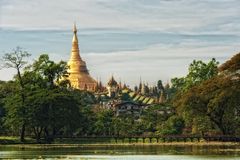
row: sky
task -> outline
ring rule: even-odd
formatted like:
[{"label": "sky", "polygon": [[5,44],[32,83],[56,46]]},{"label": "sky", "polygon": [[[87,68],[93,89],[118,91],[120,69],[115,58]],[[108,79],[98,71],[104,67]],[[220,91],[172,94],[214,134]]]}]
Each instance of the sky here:
[{"label": "sky", "polygon": [[[215,57],[220,63],[222,63],[240,51],[240,0],[73,0],[69,1],[63,0],[0,0],[0,56],[11,51],[18,46],[32,54],[30,61],[35,60],[41,53],[48,53],[51,58],[57,62],[61,60],[68,61],[70,57],[73,23],[76,22],[78,30],[78,35],[80,51],[81,56],[86,62],[91,75],[96,79],[101,79],[105,84],[113,73],[116,80],[124,82],[131,86],[139,83],[140,78],[150,85],[154,85],[160,78],[165,84],[174,77],[180,77],[186,75],[188,70],[188,66],[194,59],[199,60],[208,61]],[[10,80],[16,72],[11,69],[2,69],[0,72],[0,80]]]}]

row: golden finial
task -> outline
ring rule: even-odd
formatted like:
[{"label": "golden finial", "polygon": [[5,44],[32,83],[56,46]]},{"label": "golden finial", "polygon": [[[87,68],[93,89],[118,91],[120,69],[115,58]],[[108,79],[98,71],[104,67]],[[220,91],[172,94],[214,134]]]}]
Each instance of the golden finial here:
[{"label": "golden finial", "polygon": [[77,33],[76,21],[75,23],[74,21],[73,32],[76,33]]},{"label": "golden finial", "polygon": [[[76,24],[74,21],[73,31],[74,33],[72,42],[74,42],[78,43],[77,33],[77,29]],[[75,47],[79,48],[78,47],[78,45],[77,43]]]}]

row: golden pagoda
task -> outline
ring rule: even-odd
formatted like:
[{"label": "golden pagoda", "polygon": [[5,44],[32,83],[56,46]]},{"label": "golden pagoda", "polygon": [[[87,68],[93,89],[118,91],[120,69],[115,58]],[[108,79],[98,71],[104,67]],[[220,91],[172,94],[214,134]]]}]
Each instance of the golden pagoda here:
[{"label": "golden pagoda", "polygon": [[68,71],[69,75],[68,80],[69,80],[72,87],[78,89],[83,90],[94,91],[97,84],[97,83],[89,74],[85,61],[83,61],[80,55],[79,46],[78,47],[77,29],[75,23],[74,25],[73,30],[74,36],[73,34],[72,44],[71,57],[68,63],[69,69]]}]

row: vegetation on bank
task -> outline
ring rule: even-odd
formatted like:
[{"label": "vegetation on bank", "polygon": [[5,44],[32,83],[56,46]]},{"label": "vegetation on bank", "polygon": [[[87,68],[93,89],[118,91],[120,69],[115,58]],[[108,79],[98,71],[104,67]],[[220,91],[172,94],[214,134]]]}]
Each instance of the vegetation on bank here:
[{"label": "vegetation on bank", "polygon": [[[137,145],[189,145],[227,145],[225,146],[232,145],[240,145],[239,141],[233,141],[229,140],[225,141],[220,141],[215,139],[209,140],[203,139],[205,138],[195,139],[188,138],[184,139],[174,139],[165,138],[167,139],[156,138],[152,138],[151,140],[148,138],[132,138],[130,139],[126,137],[117,139],[109,137],[105,137],[85,138],[87,137],[78,138],[74,137],[76,138],[55,138],[54,140],[49,147],[53,146],[54,147],[62,147],[67,146],[65,147],[71,146],[69,147],[76,145],[76,146],[80,146],[87,145],[85,146],[98,145],[132,145],[130,144]],[[34,148],[36,144],[42,144],[42,146],[44,146],[48,147],[49,143],[45,141],[36,142],[35,138],[25,137],[25,141],[23,142],[20,141],[19,137],[1,136],[0,137],[0,145],[24,145],[28,144],[30,149],[32,147]]]},{"label": "vegetation on bank", "polygon": [[[144,110],[141,116],[137,119],[131,115],[121,116],[116,116],[113,110],[109,109],[103,109],[98,106],[99,102],[92,93],[73,89],[64,77],[68,77],[66,62],[55,62],[49,59],[48,54],[43,54],[30,65],[26,60],[31,54],[18,48],[12,52],[4,55],[2,64],[6,67],[15,69],[17,73],[12,81],[0,81],[0,134],[4,136],[19,136],[19,142],[28,142],[33,140],[26,139],[26,135],[34,138],[36,142],[53,142],[56,137],[60,136],[64,137],[79,136],[135,136],[168,135],[240,135],[240,131],[238,127],[240,126],[240,53],[219,67],[219,63],[214,59],[206,63],[202,61],[194,61],[190,64],[188,74],[184,77],[171,79],[171,87],[166,90],[170,96],[166,103],[153,105]],[[168,113],[162,112],[163,108],[170,108],[174,112]],[[162,85],[160,80],[158,86]],[[5,141],[11,142],[11,139]]]}]

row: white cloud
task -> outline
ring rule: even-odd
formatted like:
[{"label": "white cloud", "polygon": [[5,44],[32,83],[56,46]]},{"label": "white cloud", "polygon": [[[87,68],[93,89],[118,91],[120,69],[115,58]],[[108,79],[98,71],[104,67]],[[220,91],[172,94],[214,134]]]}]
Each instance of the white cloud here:
[{"label": "white cloud", "polygon": [[184,76],[187,72],[187,68],[194,58],[195,59],[207,61],[211,59],[211,58],[215,58],[221,62],[225,61],[238,52],[236,48],[240,49],[240,47],[236,44],[225,46],[207,46],[202,44],[191,42],[193,43],[184,43],[178,46],[155,45],[140,51],[134,51],[114,52],[106,54],[104,53],[96,53],[82,54],[83,59],[85,59],[87,63],[90,70],[94,77],[100,77],[105,83],[107,80],[113,73],[117,78],[129,83],[132,86],[138,83],[140,76],[150,84],[154,85],[159,78],[166,82],[174,77],[180,76]]},{"label": "white cloud", "polygon": [[[165,1],[158,1],[154,0],[148,1],[138,0],[121,0],[117,1],[107,0],[73,0],[69,1],[63,0],[36,0],[32,1],[26,0],[7,0],[9,1],[3,0],[3,2],[8,2],[2,4],[1,11],[1,27],[26,28],[41,28],[65,29],[70,27],[75,20],[81,28],[118,28],[146,30],[158,30],[174,32],[202,32],[202,28],[206,31],[214,26],[215,30],[228,32],[233,27],[240,22],[234,19],[239,18],[240,1],[236,0],[227,1],[225,0],[211,1],[201,0],[203,1],[193,0]],[[234,20],[234,25],[223,26]]]},{"label": "white cloud", "polygon": [[[161,79],[165,82],[169,81],[171,78],[176,77],[184,76],[187,72],[187,66],[191,63],[193,59],[197,59],[207,61],[211,59],[211,58],[215,58],[221,62],[223,62],[228,59],[233,55],[239,52],[240,48],[239,44],[235,43],[224,45],[213,44],[209,44],[206,42],[201,42],[193,40],[188,40],[190,41],[185,41],[179,44],[168,44],[170,45],[163,44],[153,45],[146,48],[142,50],[134,51],[126,51],[103,53],[81,53],[82,58],[85,60],[92,76],[96,78],[101,78],[105,84],[109,78],[113,73],[116,79],[126,83],[132,86],[138,84],[140,76],[141,76],[143,80],[147,82],[151,85],[155,84],[157,80]],[[5,69],[0,71],[0,80],[7,80],[11,79],[13,74],[15,73],[14,70],[9,70]],[[66,54],[59,56],[59,53],[51,53],[50,58],[56,61],[63,60],[68,61],[70,55]]]},{"label": "white cloud", "polygon": [[[195,58],[206,60],[215,57],[222,62],[239,51],[240,22],[239,18],[240,14],[240,0],[132,0],[73,0],[69,1],[63,0],[0,0],[0,28],[10,28],[23,30],[36,29],[44,30],[49,29],[57,29],[62,30],[71,28],[75,20],[80,28],[85,28],[84,38],[88,39],[88,46],[80,46],[89,51],[91,47],[96,47],[97,51],[93,53],[82,54],[91,72],[94,77],[101,77],[106,82],[107,78],[113,73],[117,78],[127,82],[131,85],[138,83],[140,75],[145,80],[152,84],[159,79],[166,81],[173,77],[180,76],[186,74],[188,65]],[[24,45],[34,47],[34,51],[38,52],[43,49],[51,52],[58,51],[63,55],[67,48],[63,48],[65,41],[61,43],[63,46],[55,46],[54,42],[57,38],[61,39],[62,37],[57,35],[53,35],[46,37],[40,34],[29,33],[34,37],[35,43],[31,45],[32,39],[24,37],[27,33],[18,37],[11,37],[5,34],[6,40],[2,41],[7,47],[9,43],[16,42],[17,45],[21,40],[25,41]],[[155,36],[166,36],[158,39],[151,34],[139,34],[142,30],[151,32],[155,30],[162,31]],[[1,69],[0,74],[1,79],[9,79],[13,73]],[[108,53],[100,51],[101,47],[106,48],[112,52]],[[117,37],[123,32],[131,33],[121,38]],[[129,47],[129,44],[136,45],[136,51],[128,51],[134,47]],[[59,59],[59,53],[51,54],[54,59]],[[61,59],[68,60],[69,56],[68,54]],[[103,32],[110,33],[120,33],[104,35]],[[140,35],[133,37],[132,33]],[[98,28],[105,28],[99,32]],[[207,35],[207,37],[202,38],[201,35]],[[91,39],[91,34],[96,36]],[[107,42],[100,43],[103,39]],[[232,35],[231,37],[220,35]],[[96,28],[96,33],[92,28]],[[136,40],[141,37],[141,41]],[[17,38],[13,40],[10,38]],[[115,44],[111,43],[113,40]]]}]

